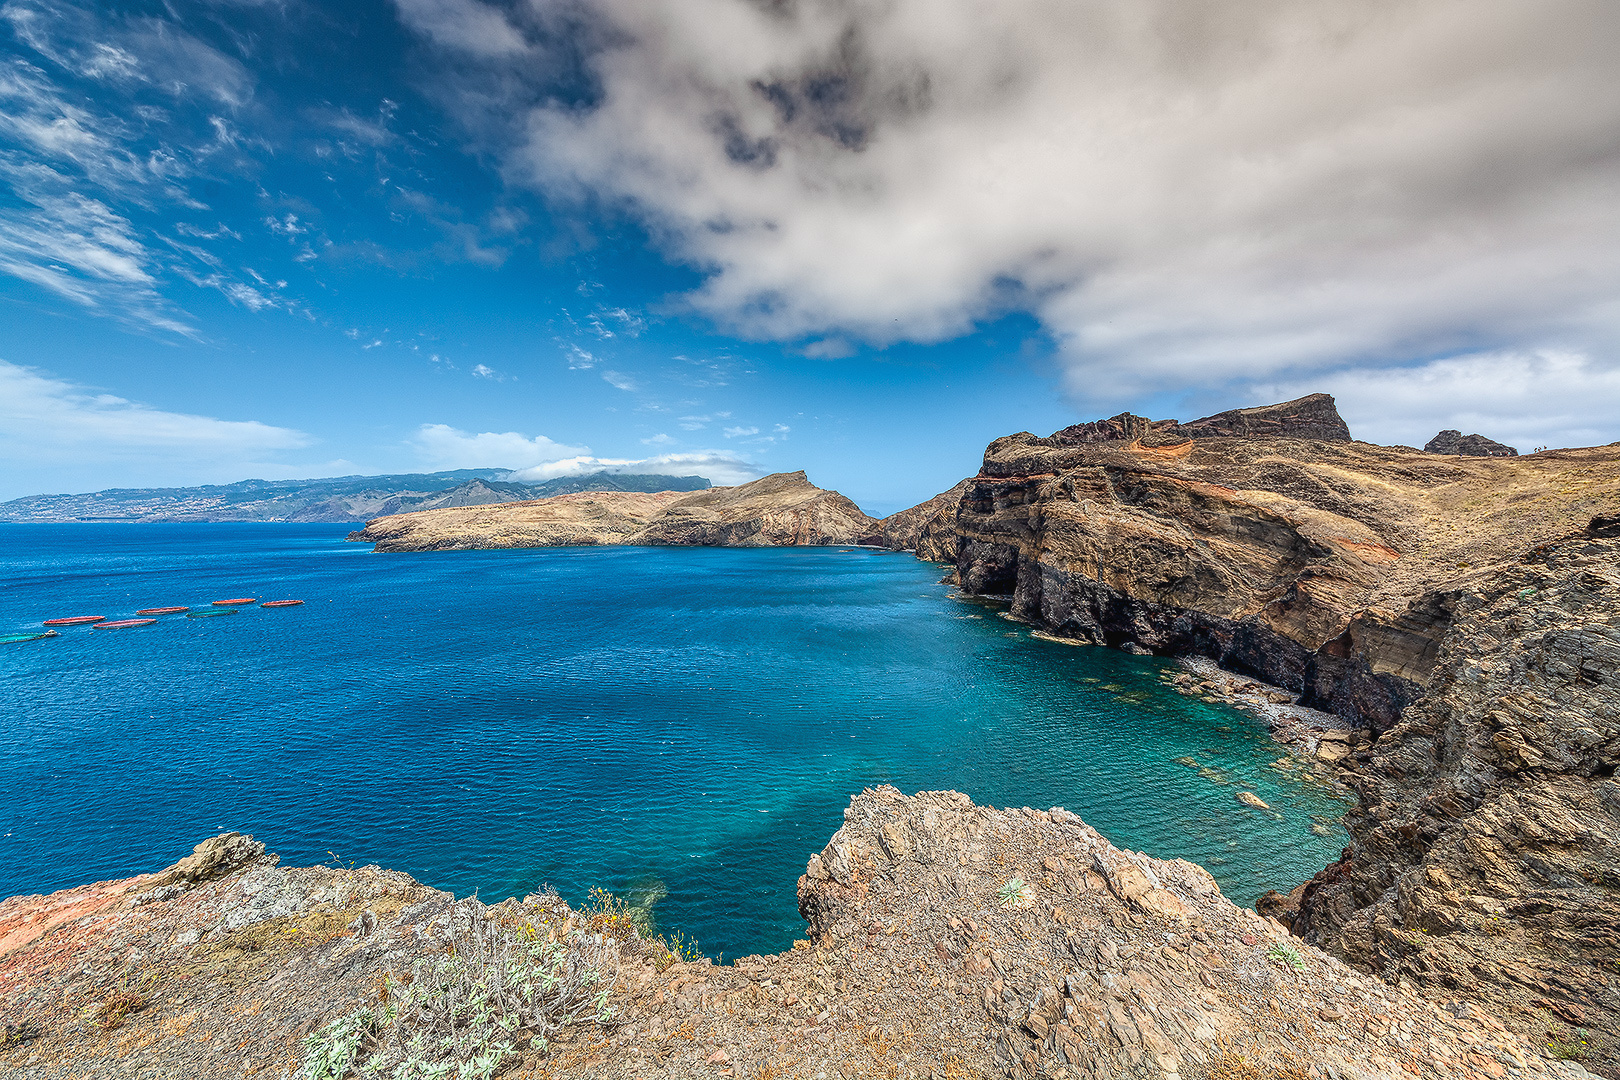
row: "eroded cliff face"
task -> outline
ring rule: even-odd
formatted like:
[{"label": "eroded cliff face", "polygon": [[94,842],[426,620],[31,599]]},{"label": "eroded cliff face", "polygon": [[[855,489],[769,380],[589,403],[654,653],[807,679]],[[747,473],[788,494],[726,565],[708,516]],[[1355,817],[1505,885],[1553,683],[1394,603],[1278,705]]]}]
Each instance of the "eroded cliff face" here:
[{"label": "eroded cliff face", "polygon": [[[1332,1077],[1341,1080],[1499,1076],[1583,1078],[1464,999],[1437,1005],[1362,975],[1225,899],[1202,868],[1119,850],[1065,810],[991,810],[951,791],[905,795],[887,786],[856,795],[828,846],[810,858],[797,892],[807,937],[786,952],[719,965],[675,957],[614,910],[575,911],[552,894],[489,904],[455,898],[379,867],[286,869],[256,841],[234,834],[210,840],[170,872],[0,903],[0,1012],[6,1019],[0,1075],[38,1080],[74,1077],[353,1077],[374,1053],[395,1061],[418,1033],[416,1077],[425,1062],[483,1061],[460,1075],[564,1078],[832,1076],[1078,1078]],[[456,975],[494,955],[506,959],[470,981]],[[512,1006],[562,998],[572,1009]],[[482,1058],[465,1049],[475,1032],[484,1031]],[[478,993],[484,1007],[449,1009]]]},{"label": "eroded cliff face", "polygon": [[1343,858],[1306,885],[1295,931],[1364,970],[1445,993],[1467,990],[1532,1032],[1585,1030],[1593,1058],[1609,1076],[1620,1072],[1620,785],[1614,774],[1620,761],[1620,545],[1614,520],[1599,520],[1581,535],[1536,548],[1517,565],[1464,575],[1447,592],[1452,624],[1440,646],[1428,691],[1361,759],[1351,779],[1360,792],[1359,806],[1345,820],[1353,839]]},{"label": "eroded cliff face", "polygon": [[[1302,701],[1378,730],[1389,729],[1428,683],[1439,645],[1453,618],[1447,586],[1461,571],[1513,558],[1528,545],[1567,533],[1596,513],[1620,508],[1620,447],[1554,451],[1523,458],[1444,458],[1414,450],[1347,441],[1325,394],[1181,424],[1128,416],[1072,427],[1046,439],[1022,433],[993,442],[955,511],[953,545],[933,544],[928,554],[948,556],[968,592],[1010,596],[1014,614],[1055,633],[1105,644],[1139,646],[1160,654],[1198,654],[1303,694]],[[942,513],[921,531],[946,527]]]},{"label": "eroded cliff face", "polygon": [[1435,998],[1466,993],[1490,1003],[1527,1036],[1582,1055],[1605,1076],[1620,1075],[1620,715],[1620,445],[1525,455],[1452,456],[1358,443],[1337,435],[1319,397],[1246,412],[1247,435],[1232,422],[1180,424],[1125,415],[1065,429],[1046,439],[1023,433],[994,442],[951,518],[940,512],[928,526],[954,532],[953,566],[965,590],[1009,596],[1015,615],[1064,636],[1170,655],[1200,655],[1296,691],[1310,704],[1372,729],[1376,741],[1339,761],[1360,796],[1344,857],[1289,898],[1266,898],[1297,932],[1357,967]]},{"label": "eroded cliff face", "polygon": [[[898,512],[879,521],[877,531],[883,545],[893,550],[917,552],[922,558],[940,561],[924,539],[924,533],[937,521],[948,524],[948,530],[954,530],[955,511],[972,480],[968,479],[960,482],[949,490],[913,507]],[[937,542],[931,533],[930,542]]]},{"label": "eroded cliff face", "polygon": [[745,485],[712,488],[697,492],[587,492],[492,506],[432,510],[374,519],[349,539],[375,543],[377,552],[601,545],[786,546],[875,542],[878,523],[841,494],[813,486],[801,472],[773,474]]}]

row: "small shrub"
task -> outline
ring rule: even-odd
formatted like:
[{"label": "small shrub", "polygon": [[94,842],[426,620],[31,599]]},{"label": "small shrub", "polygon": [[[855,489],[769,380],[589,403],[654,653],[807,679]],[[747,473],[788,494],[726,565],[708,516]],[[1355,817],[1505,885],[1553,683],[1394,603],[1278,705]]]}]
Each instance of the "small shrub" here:
[{"label": "small shrub", "polygon": [[1272,945],[1266,954],[1267,958],[1297,971],[1301,971],[1305,968],[1303,960],[1297,949],[1290,945],[1278,943]]},{"label": "small shrub", "polygon": [[155,988],[159,979],[154,971],[138,976],[131,983],[130,974],[127,970],[120,978],[116,989],[101,1001],[86,1008],[83,1015],[92,1026],[104,1031],[109,1031],[121,1027],[129,1015],[140,1012],[148,1006],[151,993]]},{"label": "small shrub", "polygon": [[388,977],[379,993],[380,1007],[355,1009],[306,1038],[303,1080],[341,1080],[352,1077],[398,1080],[488,1080],[525,1044],[547,1047],[548,1037],[576,1022],[608,1023],[613,1011],[607,1000],[612,981],[604,974],[609,952],[595,935],[577,932],[560,940],[526,922],[515,926],[475,916],[456,937],[450,952],[417,963],[400,978]]},{"label": "small shrub", "polygon": [[1577,1061],[1586,1059],[1590,1052],[1588,1033],[1585,1029],[1578,1029],[1572,1034],[1566,1031],[1554,1034],[1547,1043],[1548,1055],[1555,1059]]},{"label": "small shrub", "polygon": [[39,1037],[44,1033],[36,1021],[25,1020],[18,1023],[6,1023],[0,1033],[0,1050],[10,1049]]},{"label": "small shrub", "polygon": [[651,905],[664,895],[663,890],[654,891],[644,903],[634,904],[601,888],[591,888],[590,902],[580,914],[586,929],[591,932],[603,934],[651,958],[660,972],[675,962],[689,962],[701,958],[703,954],[697,944],[678,931],[666,934],[658,932]]}]

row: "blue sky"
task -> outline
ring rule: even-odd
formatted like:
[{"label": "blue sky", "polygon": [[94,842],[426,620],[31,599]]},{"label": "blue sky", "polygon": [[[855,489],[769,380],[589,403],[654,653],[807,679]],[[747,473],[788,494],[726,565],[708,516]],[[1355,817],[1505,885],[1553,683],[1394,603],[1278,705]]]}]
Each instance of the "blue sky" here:
[{"label": "blue sky", "polygon": [[973,472],[990,438],[1129,410],[1184,417],[1327,389],[1362,438],[1420,444],[1442,426],[1478,430],[1526,449],[1620,439],[1614,329],[1620,324],[1614,7],[1564,0],[1542,5],[1422,0],[1404,14],[1333,14],[1308,4],[1219,0],[1222,20],[1193,24],[1165,0],[1141,21],[1105,4],[803,3],[772,8],[739,0],[96,4],[8,0],[0,10],[0,495],[487,465],[541,477],[600,467],[701,473],[723,483],[797,467],[879,514],[922,500]]}]

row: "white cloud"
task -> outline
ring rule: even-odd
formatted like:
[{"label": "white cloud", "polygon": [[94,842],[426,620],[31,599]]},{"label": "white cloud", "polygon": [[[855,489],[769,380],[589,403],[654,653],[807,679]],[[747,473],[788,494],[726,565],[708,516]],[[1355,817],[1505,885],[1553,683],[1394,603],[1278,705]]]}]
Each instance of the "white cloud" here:
[{"label": "white cloud", "polygon": [[757,435],[760,429],[754,426],[736,426],[723,428],[723,436],[728,439],[746,436]]},{"label": "white cloud", "polygon": [[409,442],[424,461],[437,470],[486,467],[524,469],[589,453],[588,448],[558,443],[544,436],[528,437],[516,432],[492,432],[470,433],[442,424],[423,424]]},{"label": "white cloud", "polygon": [[634,391],[638,389],[638,385],[634,379],[626,374],[610,370],[602,372],[602,378],[615,388],[625,391]]},{"label": "white cloud", "polygon": [[522,53],[526,48],[523,38],[502,16],[499,10],[474,0],[396,0],[402,15],[416,28],[442,45],[479,56],[508,56]]},{"label": "white cloud", "polygon": [[660,433],[640,440],[645,445],[669,445],[678,441],[666,433]]},{"label": "white cloud", "polygon": [[[539,43],[522,52],[511,37],[457,101],[481,133],[507,131],[506,173],[555,194],[606,197],[640,212],[673,253],[706,274],[691,302],[737,332],[781,339],[814,338],[809,355],[836,356],[843,341],[945,340],[1010,307],[1032,310],[1060,345],[1076,395],[1118,398],[1189,381],[1205,385],[1496,348],[1584,348],[1599,356],[1620,343],[1620,141],[1620,6],[1603,0],[1441,0],[1340,4],[1271,0],[1053,0],[748,3],[742,0],[589,0],[585,59],[601,90],[590,106],[533,91],[529,73],[554,71]],[[443,41],[449,4],[422,17],[404,3],[405,20]],[[543,28],[552,8],[518,5],[510,16]],[[465,25],[485,26],[494,8],[475,8]]]},{"label": "white cloud", "polygon": [[766,471],[755,464],[718,450],[701,450],[696,452],[667,454],[641,459],[622,459],[582,456],[548,463],[515,472],[509,478],[519,482],[539,482],[561,476],[581,475],[602,471],[621,473],[681,476],[696,475],[704,477],[717,486],[730,486],[745,483],[766,475]]},{"label": "white cloud", "polygon": [[1442,428],[1482,434],[1526,452],[1538,446],[1584,446],[1609,441],[1615,434],[1614,416],[1620,415],[1620,370],[1597,364],[1584,355],[1554,351],[1530,352],[1503,351],[1443,359],[1410,368],[1343,370],[1312,378],[1309,382],[1259,384],[1251,389],[1251,400],[1284,400],[1315,389],[1332,393],[1355,438],[1377,443],[1422,446]]},{"label": "white cloud", "polygon": [[[474,366],[472,370],[472,374],[477,377],[495,380],[496,381],[504,381],[503,377],[493,369],[481,363]],[[435,355],[434,359],[438,359]]]},{"label": "white cloud", "polygon": [[[8,463],[7,475],[35,478],[99,488],[112,483],[192,483],[239,479],[266,454],[306,447],[315,441],[303,432],[253,421],[235,421],[162,410],[57,379],[36,369],[0,361],[0,458]],[[38,492],[13,490],[0,493],[5,498]]]}]

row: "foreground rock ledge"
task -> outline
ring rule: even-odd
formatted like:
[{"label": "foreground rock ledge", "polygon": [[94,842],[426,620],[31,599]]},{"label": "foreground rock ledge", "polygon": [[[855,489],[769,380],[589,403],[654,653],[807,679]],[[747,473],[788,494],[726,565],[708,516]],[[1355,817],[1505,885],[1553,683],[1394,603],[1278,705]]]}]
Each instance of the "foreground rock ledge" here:
[{"label": "foreground rock ledge", "polygon": [[[856,795],[827,848],[811,858],[798,890],[808,938],[779,956],[747,957],[730,966],[675,961],[622,928],[591,922],[550,895],[486,907],[376,867],[286,869],[258,843],[235,833],[210,840],[167,872],[0,903],[0,1003],[7,1034],[0,1075],[16,1077],[292,1077],[303,1065],[302,1036],[377,998],[384,974],[443,951],[456,926],[521,926],[567,941],[603,928],[612,1020],[579,1024],[506,1066],[503,1077],[1047,1076],[1400,1078],[1405,1077],[1589,1076],[1575,1064],[1546,1058],[1469,1001],[1434,1004],[1360,974],[1225,899],[1202,868],[1119,850],[1066,810],[988,810],[951,791],[902,796],[888,786]],[[110,1024],[110,1001],[126,1006]]]}]

